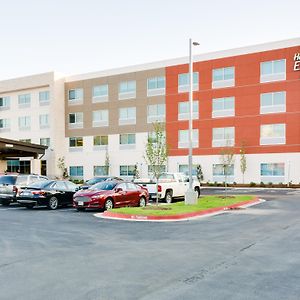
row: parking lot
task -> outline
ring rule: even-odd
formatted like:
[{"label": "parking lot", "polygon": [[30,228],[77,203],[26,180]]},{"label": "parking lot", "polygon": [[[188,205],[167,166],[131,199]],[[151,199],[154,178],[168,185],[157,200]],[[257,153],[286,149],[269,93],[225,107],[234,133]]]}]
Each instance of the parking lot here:
[{"label": "parking lot", "polygon": [[[268,201],[251,208],[229,212],[211,217],[206,217],[195,220],[169,223],[113,221],[95,218],[92,212],[78,212],[72,208],[63,208],[53,211],[41,207],[30,210],[16,206],[6,207],[0,206],[0,299],[79,299],[252,299],[299,299],[300,291],[300,234],[300,191],[292,190],[284,191],[260,189],[255,191],[243,190],[230,190],[230,193],[256,194]],[[224,193],[223,189],[205,189],[202,194]]]}]

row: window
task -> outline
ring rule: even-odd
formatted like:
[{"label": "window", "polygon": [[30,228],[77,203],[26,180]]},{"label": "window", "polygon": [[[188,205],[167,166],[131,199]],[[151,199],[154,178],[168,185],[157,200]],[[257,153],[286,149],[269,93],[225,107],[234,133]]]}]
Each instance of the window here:
[{"label": "window", "polygon": [[132,176],[134,175],[135,167],[134,165],[120,165],[120,176]]},{"label": "window", "polygon": [[29,130],[31,125],[30,126],[31,120],[30,116],[22,116],[24,117],[19,117],[18,119],[19,129],[22,130]]},{"label": "window", "polygon": [[97,127],[108,126],[109,124],[109,114],[108,110],[100,110],[96,111],[93,111],[93,127]]},{"label": "window", "polygon": [[93,89],[92,94],[94,104],[95,103],[100,102],[104,102],[108,101],[108,84],[104,84],[102,85],[94,86]]},{"label": "window", "polygon": [[[189,130],[179,130],[178,133],[178,148],[188,148],[189,146]],[[198,129],[193,129],[192,134],[192,144],[193,148],[195,148],[199,146],[199,134]]]},{"label": "window", "polygon": [[235,138],[235,128],[233,127],[226,127],[224,128],[213,128],[213,134],[212,147],[221,147],[234,146]]},{"label": "window", "polygon": [[47,114],[42,114],[44,115],[40,115],[39,118],[39,124],[41,129],[48,128],[49,128],[49,115]]},{"label": "window", "polygon": [[105,146],[106,149],[108,147],[106,147],[108,144],[108,135],[102,135],[100,136],[94,136],[93,141],[93,145],[96,146]]},{"label": "window", "polygon": [[235,98],[233,97],[226,97],[224,98],[219,98],[213,99],[212,104],[212,118],[223,117],[227,117],[236,115],[235,114]]},{"label": "window", "polygon": [[68,91],[68,96],[69,104],[81,104],[83,101],[83,89],[81,88],[77,88],[79,89],[72,89]]},{"label": "window", "polygon": [[164,122],[165,120],[165,104],[156,104],[152,105],[148,105],[147,110],[147,123],[157,122]]},{"label": "window", "polygon": [[[183,173],[186,175],[189,175],[189,166],[185,164],[184,165],[180,164],[182,165],[179,165],[178,170],[178,172]],[[197,175],[197,165],[193,165],[192,168],[192,175],[195,176]]]},{"label": "window", "polygon": [[120,108],[119,111],[119,125],[125,125],[136,124],[136,108],[134,107],[128,107],[124,108]]},{"label": "window", "polygon": [[70,165],[69,170],[70,177],[74,177],[72,178],[76,177],[78,178],[79,176],[79,178],[83,177],[83,166],[71,166]]},{"label": "window", "polygon": [[266,82],[277,81],[286,79],[286,60],[284,59],[280,59],[282,60],[278,60],[263,62],[261,62],[260,67],[260,81],[261,83]]},{"label": "window", "polygon": [[154,166],[148,165],[148,176],[152,176],[153,174],[153,172],[156,168],[156,170],[160,170],[161,173],[166,172],[167,168],[166,169],[166,165],[162,165],[161,164],[160,169],[158,165]]},{"label": "window", "polygon": [[108,175],[109,166],[94,166],[94,176],[103,176]]},{"label": "window", "polygon": [[40,92],[39,93],[39,101],[40,105],[44,105],[48,104],[50,99],[50,95],[49,91],[42,91]]},{"label": "window", "polygon": [[261,163],[260,166],[261,181],[267,183],[271,182],[274,183],[284,182],[285,180],[285,164],[283,163]]},{"label": "window", "polygon": [[[190,82],[189,77],[189,73],[178,74],[178,93],[183,92],[188,92],[190,87],[189,86]],[[199,88],[199,74],[198,72],[194,72],[193,75],[193,90],[198,90]]]},{"label": "window", "polygon": [[119,83],[119,100],[134,98],[136,97],[136,81],[124,81]]},{"label": "window", "polygon": [[83,138],[81,137],[70,137],[69,140],[69,147],[74,148],[78,147],[82,148],[83,146]]},{"label": "window", "polygon": [[50,147],[50,138],[40,138],[40,145],[42,145]]},{"label": "window", "polygon": [[0,97],[0,110],[9,109],[10,105],[10,97]]},{"label": "window", "polygon": [[220,182],[224,182],[225,180],[225,174],[227,178],[227,182],[233,182],[234,180],[234,166],[233,164],[225,166],[222,164],[213,164],[213,181]]},{"label": "window", "polygon": [[7,171],[10,172],[18,172],[22,174],[30,174],[30,161],[26,160],[22,161],[16,160],[8,160],[7,163]]},{"label": "window", "polygon": [[19,107],[29,107],[30,105],[31,99],[31,95],[29,94],[22,94],[24,95],[19,95],[18,97],[18,101]]},{"label": "window", "polygon": [[149,78],[147,81],[147,95],[148,97],[152,96],[163,95],[165,94],[165,76],[159,76],[161,77],[157,77]]},{"label": "window", "polygon": [[213,69],[212,76],[213,77],[212,84],[212,88],[216,88],[231,87],[235,85],[235,68],[233,67],[224,67],[226,68]]},{"label": "window", "polygon": [[286,110],[286,93],[285,91],[281,91],[279,92],[269,93],[265,93],[261,94],[260,99],[260,113],[263,114],[281,112],[285,112]]},{"label": "window", "polygon": [[136,139],[136,138],[135,134],[120,134],[119,138],[120,148],[121,149],[131,149],[135,147]]},{"label": "window", "polygon": [[[186,102],[179,102],[178,105],[178,120],[189,120],[189,101],[184,101]],[[197,101],[193,101],[193,119],[198,119],[199,117],[199,102]]]},{"label": "window", "polygon": [[260,145],[264,145],[281,144],[285,144],[285,124],[270,124],[266,125],[261,125],[260,130]]},{"label": "window", "polygon": [[79,128],[83,128],[83,112],[78,112],[74,113],[70,113],[69,116],[69,128],[72,129]]},{"label": "window", "polygon": [[0,119],[0,130],[1,132],[5,131],[9,131],[10,129],[10,120],[8,119]]}]

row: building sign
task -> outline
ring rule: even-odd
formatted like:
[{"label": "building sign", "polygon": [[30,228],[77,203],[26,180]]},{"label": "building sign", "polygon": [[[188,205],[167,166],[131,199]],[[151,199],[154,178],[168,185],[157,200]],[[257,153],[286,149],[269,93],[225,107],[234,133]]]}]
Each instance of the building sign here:
[{"label": "building sign", "polygon": [[294,58],[294,71],[300,71],[300,53],[295,53]]}]

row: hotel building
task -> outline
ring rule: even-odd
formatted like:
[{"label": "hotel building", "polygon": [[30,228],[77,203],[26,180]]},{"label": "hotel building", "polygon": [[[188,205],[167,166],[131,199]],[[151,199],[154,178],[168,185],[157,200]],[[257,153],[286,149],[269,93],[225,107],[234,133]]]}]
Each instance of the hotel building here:
[{"label": "hotel building", "polygon": [[[0,83],[0,136],[50,145],[45,155],[39,162],[7,160],[7,168],[11,171],[13,164],[20,166],[27,164],[26,171],[37,172],[41,170],[49,176],[60,176],[56,161],[64,156],[70,177],[87,179],[97,175],[105,175],[108,162],[110,175],[130,177],[136,164],[141,177],[148,177],[149,169],[144,158],[147,139],[153,128],[153,122],[161,121],[166,123],[166,139],[169,149],[169,156],[166,170],[172,172],[187,172],[188,156],[188,90],[189,86],[188,67],[188,57],[105,71],[65,77],[49,73],[2,81]],[[231,147],[235,154],[234,159],[229,171],[229,182],[300,182],[300,38],[198,55],[194,56],[193,93],[193,164],[202,166],[205,181],[224,181],[224,173],[221,163],[220,154],[224,147]],[[240,150],[246,152],[247,168],[244,176],[240,169]]]}]

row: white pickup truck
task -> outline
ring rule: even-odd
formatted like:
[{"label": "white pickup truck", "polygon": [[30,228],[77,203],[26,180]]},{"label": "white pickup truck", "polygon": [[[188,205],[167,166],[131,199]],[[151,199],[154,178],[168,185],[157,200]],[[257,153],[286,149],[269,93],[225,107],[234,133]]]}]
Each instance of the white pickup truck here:
[{"label": "white pickup truck", "polygon": [[[163,173],[159,179],[158,184],[158,191],[159,199],[163,199],[166,203],[171,203],[173,199],[178,198],[183,198],[189,186],[188,177],[182,173]],[[142,186],[147,188],[151,199],[156,199],[156,183],[155,179],[150,179],[136,179],[134,182]],[[193,180],[193,186],[194,190],[198,193],[198,198],[200,195],[200,185],[198,181]]]}]

